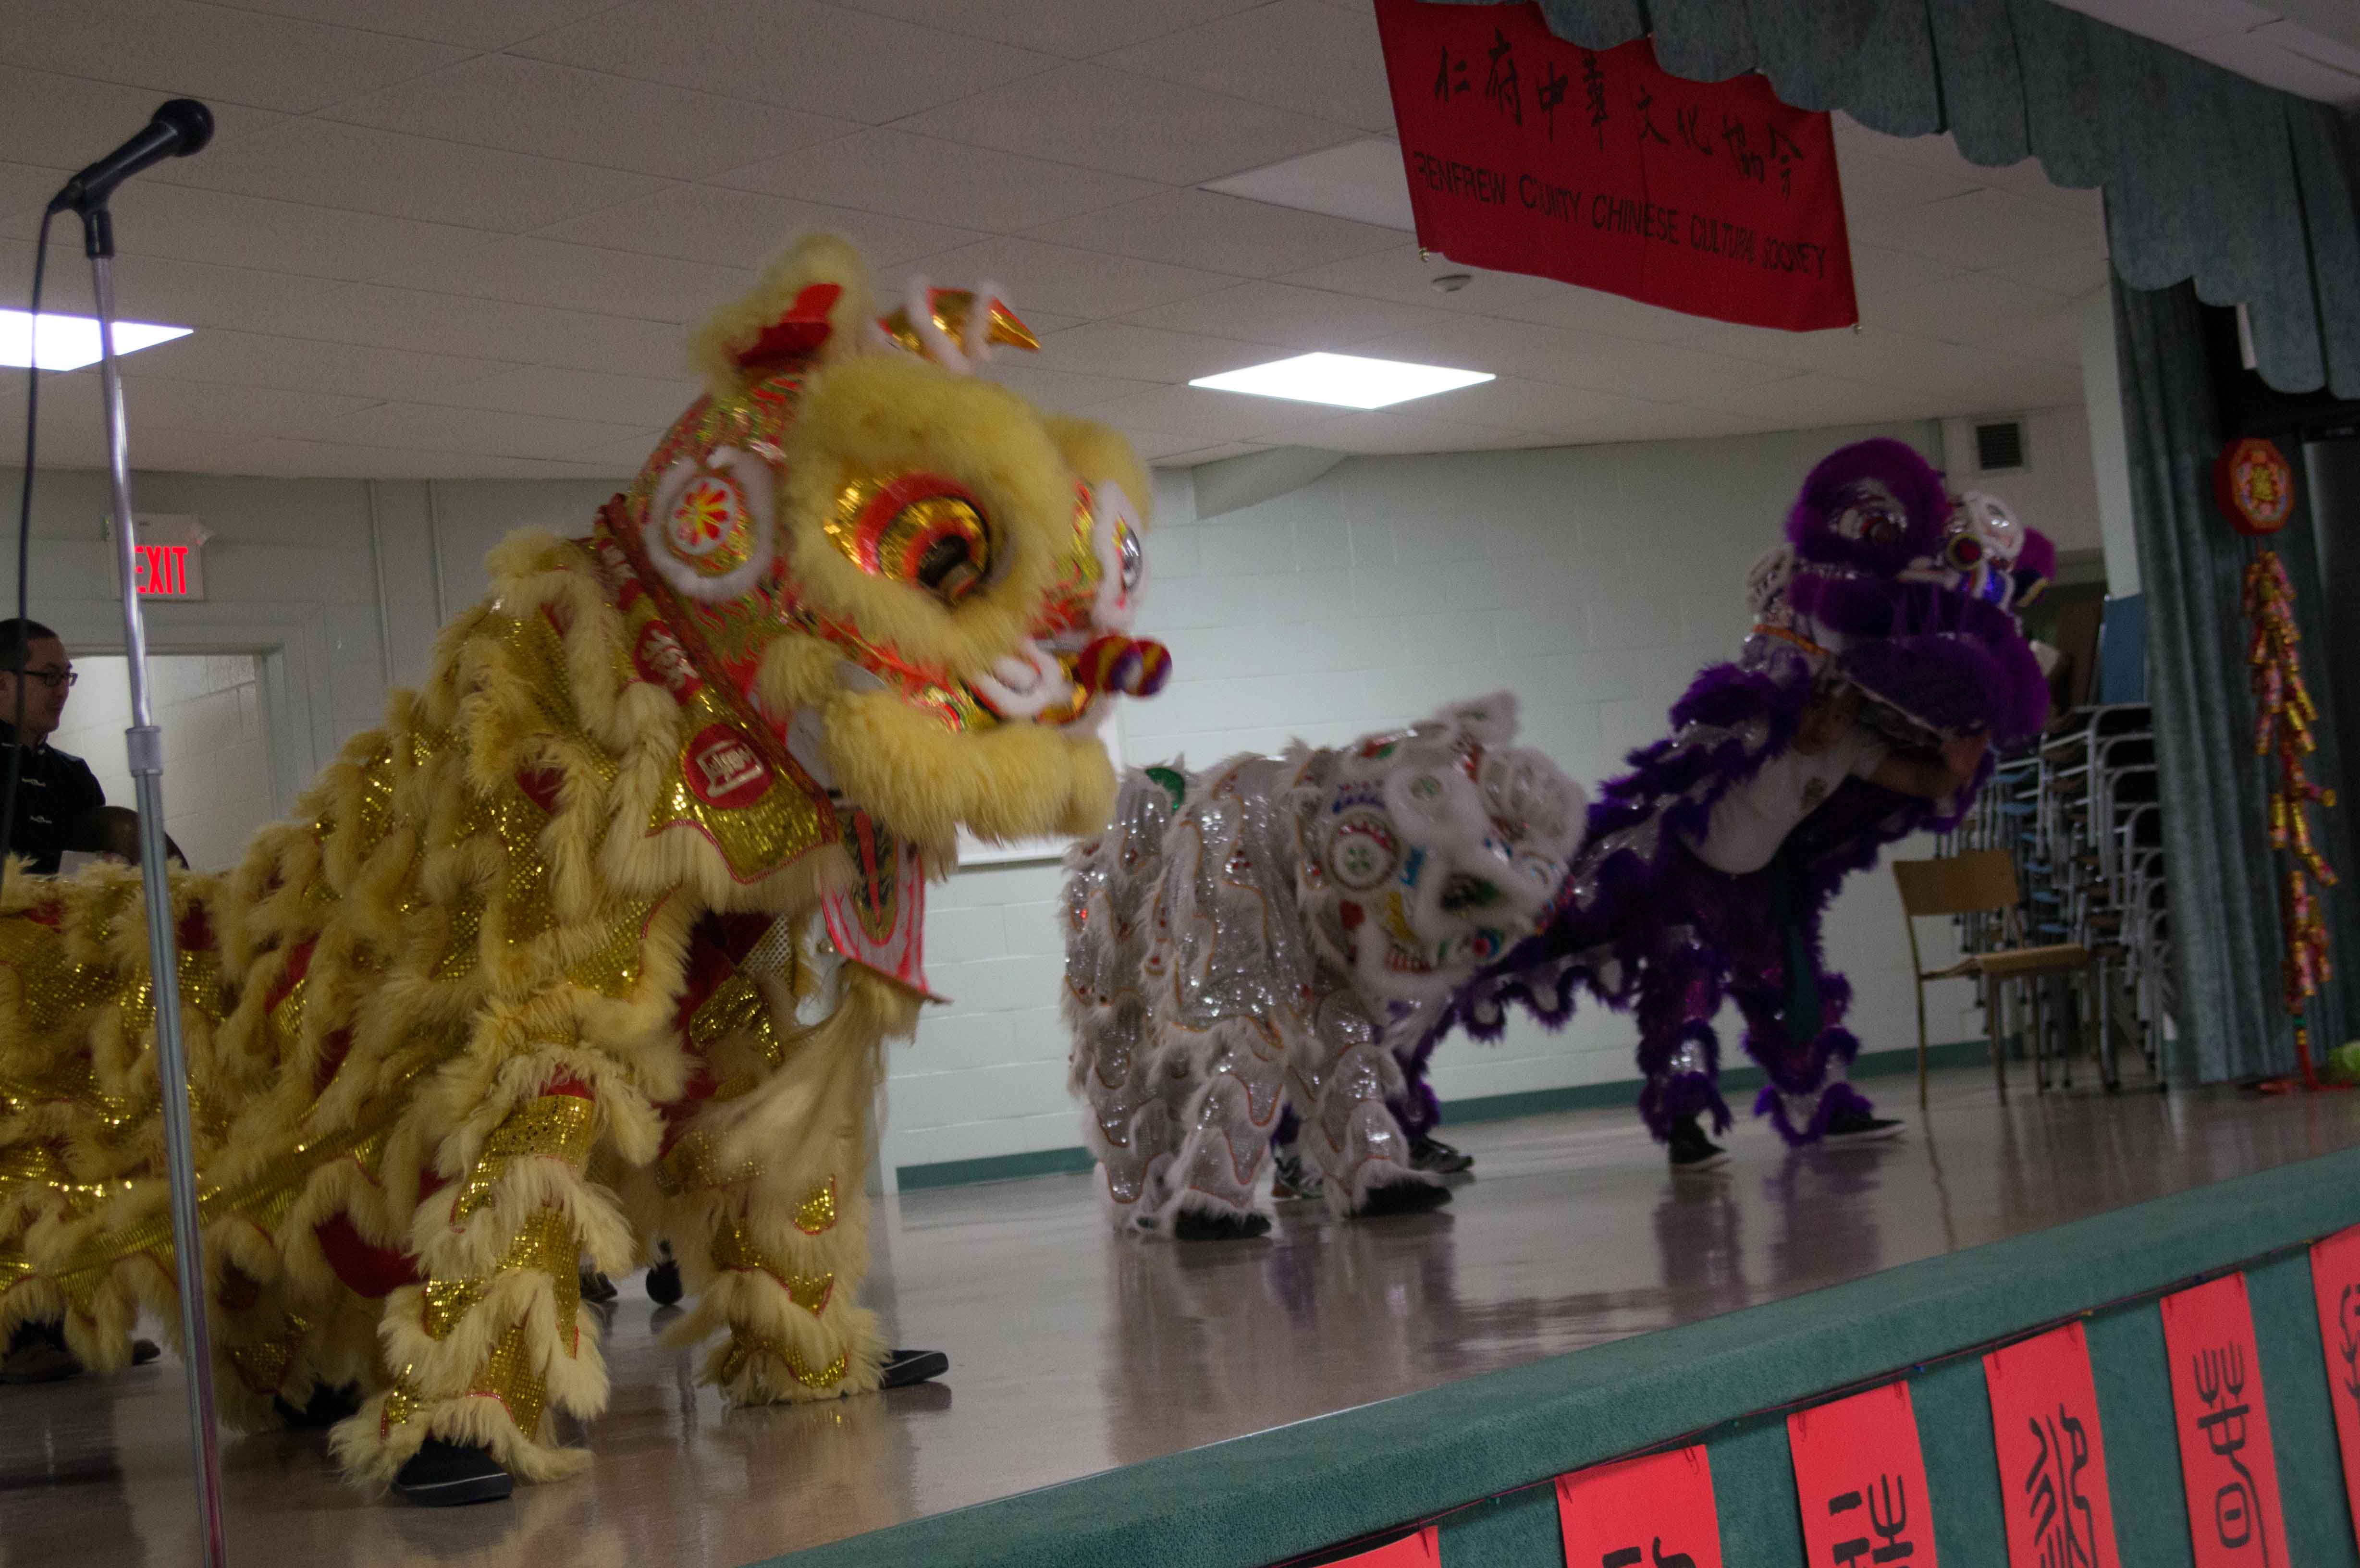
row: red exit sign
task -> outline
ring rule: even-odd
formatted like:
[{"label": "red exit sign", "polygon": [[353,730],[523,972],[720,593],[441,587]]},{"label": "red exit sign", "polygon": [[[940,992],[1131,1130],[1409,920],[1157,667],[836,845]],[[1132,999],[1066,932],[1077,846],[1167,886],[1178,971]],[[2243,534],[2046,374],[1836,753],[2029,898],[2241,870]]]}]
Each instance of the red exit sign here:
[{"label": "red exit sign", "polygon": [[132,558],[137,593],[142,599],[202,600],[205,597],[203,548],[210,536],[194,516],[136,515]]}]

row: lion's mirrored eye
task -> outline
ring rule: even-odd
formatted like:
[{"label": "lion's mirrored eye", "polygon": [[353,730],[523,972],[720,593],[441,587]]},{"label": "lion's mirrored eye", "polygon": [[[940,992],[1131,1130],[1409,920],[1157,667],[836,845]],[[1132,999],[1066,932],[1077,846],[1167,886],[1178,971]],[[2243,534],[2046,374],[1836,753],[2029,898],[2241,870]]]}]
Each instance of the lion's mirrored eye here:
[{"label": "lion's mirrored eye", "polygon": [[1983,541],[1972,534],[1961,533],[1952,537],[1947,545],[1946,553],[1950,565],[1960,570],[1971,569],[1982,562],[1986,551]]},{"label": "lion's mirrored eye", "polygon": [[1138,535],[1127,522],[1118,519],[1116,542],[1121,583],[1126,592],[1136,590],[1142,578],[1144,564],[1142,544]]},{"label": "lion's mirrored eye", "polygon": [[991,578],[994,563],[993,536],[979,504],[969,492],[944,476],[918,472],[882,481],[857,480],[843,487],[825,528],[832,543],[863,572],[928,591],[946,604],[955,604]]}]

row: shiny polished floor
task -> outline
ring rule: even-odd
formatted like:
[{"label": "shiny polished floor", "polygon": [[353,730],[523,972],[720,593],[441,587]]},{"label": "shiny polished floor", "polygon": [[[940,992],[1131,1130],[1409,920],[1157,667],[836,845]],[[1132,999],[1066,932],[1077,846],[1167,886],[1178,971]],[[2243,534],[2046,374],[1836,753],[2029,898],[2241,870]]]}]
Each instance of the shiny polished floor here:
[{"label": "shiny polished floor", "polygon": [[[317,1435],[276,1433],[232,1441],[224,1460],[233,1560],[280,1568],[382,1563],[736,1565],[817,1542],[1847,1279],[1874,1270],[2360,1143],[2360,1094],[2263,1100],[2229,1092],[2029,1094],[2001,1108],[1985,1075],[1938,1074],[1932,1112],[1893,1144],[1792,1157],[1762,1125],[1737,1128],[1729,1166],[1675,1180],[1627,1112],[1574,1113],[1464,1128],[1480,1175],[1446,1211],[1371,1224],[1335,1225],[1315,1205],[1288,1205],[1272,1239],[1194,1248],[1117,1239],[1105,1226],[1088,1177],[1058,1177],[919,1194],[880,1205],[873,1299],[904,1344],[948,1348],[954,1369],[943,1384],[836,1404],[728,1412],[650,1333],[657,1313],[633,1281],[611,1318],[612,1408],[582,1437],[599,1455],[586,1478],[520,1491],[514,1502],[440,1512],[397,1507],[341,1487]],[[171,1360],[110,1378],[0,1390],[0,1565],[166,1564],[196,1560],[181,1376]],[[1876,1083],[1898,1107],[1906,1083]]]}]

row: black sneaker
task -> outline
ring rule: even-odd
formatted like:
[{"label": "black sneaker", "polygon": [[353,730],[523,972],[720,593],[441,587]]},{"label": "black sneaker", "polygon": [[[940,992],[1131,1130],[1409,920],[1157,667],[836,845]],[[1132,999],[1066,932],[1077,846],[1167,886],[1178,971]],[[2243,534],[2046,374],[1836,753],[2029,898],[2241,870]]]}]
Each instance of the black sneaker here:
[{"label": "black sneaker", "polygon": [[507,1499],[513,1494],[513,1479],[485,1447],[457,1445],[431,1437],[399,1470],[390,1486],[394,1494],[415,1505],[432,1507],[455,1506]]},{"label": "black sneaker", "polygon": [[1371,1189],[1358,1213],[1364,1216],[1387,1216],[1425,1213],[1451,1203],[1452,1194],[1449,1189],[1437,1183],[1408,1181],[1397,1181]]},{"label": "black sneaker", "polygon": [[54,1322],[29,1322],[19,1324],[10,1338],[4,1356],[0,1356],[0,1384],[31,1384],[59,1381],[77,1376],[84,1369],[77,1357],[67,1348],[61,1323]]},{"label": "black sneaker", "polygon": [[585,1266],[579,1271],[579,1291],[581,1301],[595,1304],[601,1304],[615,1301],[619,1293],[617,1289],[605,1273]]},{"label": "black sneaker", "polygon": [[1894,1138],[1903,1130],[1904,1125],[1898,1118],[1879,1117],[1866,1112],[1847,1108],[1831,1116],[1823,1135],[1825,1141],[1830,1144],[1857,1144],[1879,1141]]},{"label": "black sneaker", "polygon": [[1211,1241],[1248,1239],[1263,1236],[1272,1229],[1272,1222],[1268,1217],[1258,1213],[1212,1214],[1194,1210],[1182,1211],[1174,1222],[1173,1234],[1179,1241]]},{"label": "black sneaker", "polygon": [[350,1384],[335,1386],[316,1382],[305,1406],[299,1409],[275,1395],[271,1403],[284,1426],[292,1430],[318,1430],[329,1428],[357,1412],[361,1403],[357,1388]]},{"label": "black sneaker", "polygon": [[939,1351],[897,1348],[890,1351],[881,1367],[881,1388],[895,1388],[923,1383],[947,1372],[949,1364],[946,1353]]},{"label": "black sneaker", "polygon": [[1729,1157],[1726,1149],[1711,1142],[1694,1116],[1680,1119],[1672,1126],[1667,1140],[1671,1168],[1676,1171],[1702,1171],[1711,1169],[1725,1162]]},{"label": "black sneaker", "polygon": [[1323,1177],[1296,1153],[1281,1153],[1273,1156],[1273,1199],[1279,1202],[1317,1199],[1322,1195],[1324,1188]]},{"label": "black sneaker", "polygon": [[1421,1135],[1413,1141],[1410,1149],[1410,1164],[1414,1170],[1438,1174],[1457,1174],[1470,1170],[1474,1162],[1473,1157],[1435,1138]]},{"label": "black sneaker", "polygon": [[136,1338],[133,1343],[131,1363],[135,1367],[147,1365],[159,1358],[161,1354],[161,1348],[156,1342],[144,1338]]}]

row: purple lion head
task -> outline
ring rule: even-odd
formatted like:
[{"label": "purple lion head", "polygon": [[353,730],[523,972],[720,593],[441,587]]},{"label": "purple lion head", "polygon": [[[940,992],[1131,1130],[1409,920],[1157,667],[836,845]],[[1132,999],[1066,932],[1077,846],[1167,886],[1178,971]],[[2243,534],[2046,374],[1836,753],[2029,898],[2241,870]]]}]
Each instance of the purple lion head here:
[{"label": "purple lion head", "polygon": [[1819,462],[1808,474],[1787,519],[1786,535],[1800,561],[1891,577],[1939,548],[1950,509],[1950,499],[1940,475],[1913,448],[1895,439],[1876,438],[1841,447]]}]

